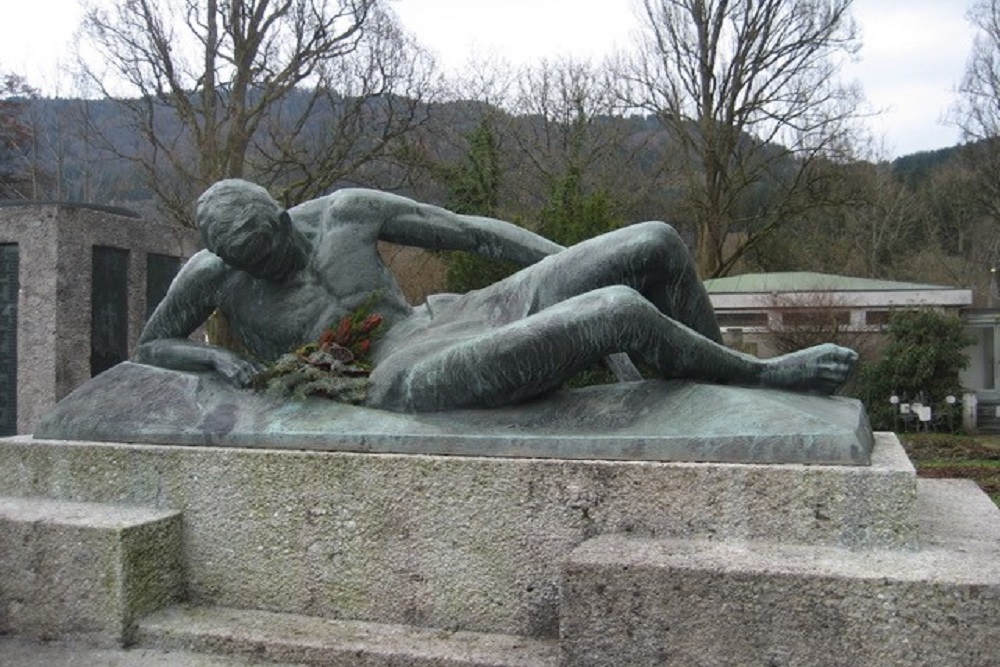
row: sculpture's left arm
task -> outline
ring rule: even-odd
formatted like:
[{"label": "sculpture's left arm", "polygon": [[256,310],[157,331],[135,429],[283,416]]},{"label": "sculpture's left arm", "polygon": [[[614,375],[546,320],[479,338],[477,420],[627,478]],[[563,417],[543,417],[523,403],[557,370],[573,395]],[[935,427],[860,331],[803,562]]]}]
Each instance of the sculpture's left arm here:
[{"label": "sculpture's left arm", "polygon": [[182,268],[163,299],[150,318],[140,337],[134,361],[163,368],[188,372],[215,371],[234,385],[245,386],[262,367],[256,362],[229,350],[189,340],[188,336],[205,321],[218,304],[217,292],[227,273],[235,271],[225,265],[221,259],[206,249],[194,255]]},{"label": "sculpture's left arm", "polygon": [[431,249],[459,250],[527,266],[564,249],[562,246],[517,225],[492,218],[457,214],[440,207],[420,203],[407,198],[382,192],[357,191],[350,194],[363,200],[370,197],[370,201],[354,202],[367,204],[369,212],[375,212],[380,226],[378,238],[383,241]]}]

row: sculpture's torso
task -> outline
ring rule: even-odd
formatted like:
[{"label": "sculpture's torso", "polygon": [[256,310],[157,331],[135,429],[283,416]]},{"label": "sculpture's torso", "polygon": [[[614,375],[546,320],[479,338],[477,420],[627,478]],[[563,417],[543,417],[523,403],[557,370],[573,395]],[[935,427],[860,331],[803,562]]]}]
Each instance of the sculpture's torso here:
[{"label": "sculpture's torso", "polygon": [[242,271],[230,270],[220,287],[217,301],[234,331],[256,358],[271,361],[305,343],[316,340],[324,329],[333,326],[356,308],[367,307],[383,316],[389,326],[407,317],[411,311],[395,279],[379,257],[376,244],[377,228],[344,221],[336,196],[332,195],[289,210],[294,223],[310,243],[311,253],[307,266],[281,282],[257,279]]}]

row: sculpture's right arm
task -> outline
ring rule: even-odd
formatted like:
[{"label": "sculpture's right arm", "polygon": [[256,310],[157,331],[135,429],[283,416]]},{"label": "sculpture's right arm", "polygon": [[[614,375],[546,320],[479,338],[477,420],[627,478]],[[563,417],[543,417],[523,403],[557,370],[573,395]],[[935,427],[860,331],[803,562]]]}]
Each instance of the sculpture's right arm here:
[{"label": "sculpture's right arm", "polygon": [[140,337],[135,357],[137,362],[168,369],[191,372],[216,371],[231,383],[240,386],[246,386],[262,366],[226,349],[202,344],[186,338],[205,321],[215,308],[217,292],[229,269],[216,255],[203,250],[192,257],[179,272],[167,293],[148,321]]},{"label": "sculpture's right arm", "polygon": [[505,260],[521,266],[528,266],[564,249],[561,245],[517,225],[497,219],[460,214],[435,206],[421,203],[399,195],[365,189],[347,188],[333,194],[332,205],[335,209],[332,218],[364,224],[371,223],[378,227],[378,239],[397,244],[437,250],[459,250],[497,259]]}]

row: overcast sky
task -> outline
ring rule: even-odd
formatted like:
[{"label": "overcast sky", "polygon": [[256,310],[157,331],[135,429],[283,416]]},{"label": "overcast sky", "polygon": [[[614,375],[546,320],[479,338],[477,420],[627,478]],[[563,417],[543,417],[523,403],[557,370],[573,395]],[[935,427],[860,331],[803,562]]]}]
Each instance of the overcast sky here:
[{"label": "overcast sky", "polygon": [[[850,67],[845,76],[861,81],[870,105],[885,112],[871,122],[873,132],[883,141],[889,157],[953,145],[959,141],[957,130],[942,123],[968,58],[972,30],[965,18],[968,0],[855,0],[854,14],[863,32],[864,45],[859,63]],[[393,5],[404,25],[450,69],[460,69],[473,53],[498,55],[515,64],[528,63],[542,57],[572,56],[598,58],[628,44],[636,26],[631,0],[393,0]],[[59,63],[67,60],[70,39],[81,15],[77,0],[8,0],[0,27],[0,69],[25,74],[32,84],[50,94],[72,94],[67,85],[59,80]]]}]

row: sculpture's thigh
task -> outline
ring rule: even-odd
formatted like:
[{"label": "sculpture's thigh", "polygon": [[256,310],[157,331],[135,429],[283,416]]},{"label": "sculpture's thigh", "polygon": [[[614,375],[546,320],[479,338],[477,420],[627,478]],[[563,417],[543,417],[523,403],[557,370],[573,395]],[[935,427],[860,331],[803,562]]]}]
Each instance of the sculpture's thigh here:
[{"label": "sculpture's thigh", "polygon": [[525,270],[522,279],[532,286],[532,312],[537,312],[570,298],[607,287],[622,286],[634,289],[662,313],[713,340],[720,341],[721,337],[709,296],[699,278],[693,261],[685,245],[673,228],[664,223],[648,222],[617,230],[583,242],[552,256]]},{"label": "sculpture's thigh", "polygon": [[602,357],[614,352],[639,350],[650,340],[663,316],[646,300],[631,288],[612,286],[574,297],[523,319],[445,344],[416,346],[393,355],[372,374],[371,404],[375,407],[405,411],[432,411],[466,407],[486,407],[516,403],[552,390]]}]

